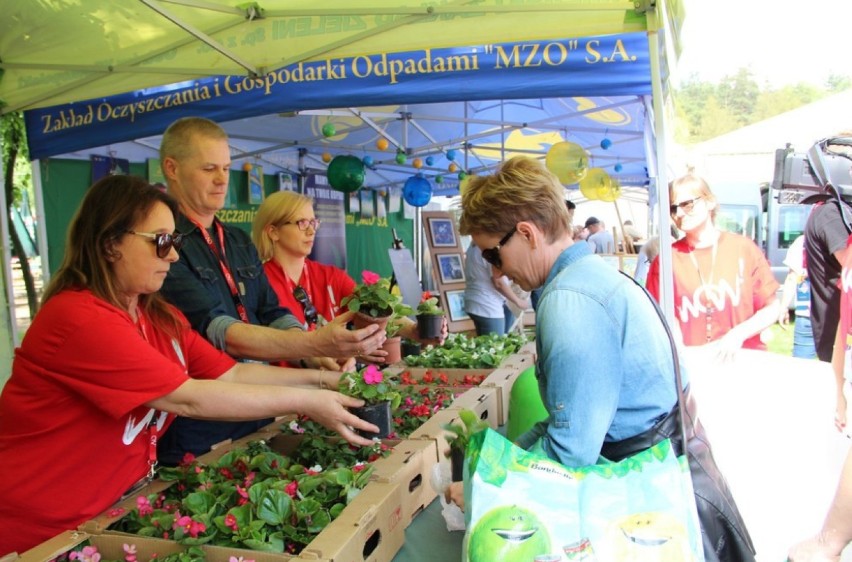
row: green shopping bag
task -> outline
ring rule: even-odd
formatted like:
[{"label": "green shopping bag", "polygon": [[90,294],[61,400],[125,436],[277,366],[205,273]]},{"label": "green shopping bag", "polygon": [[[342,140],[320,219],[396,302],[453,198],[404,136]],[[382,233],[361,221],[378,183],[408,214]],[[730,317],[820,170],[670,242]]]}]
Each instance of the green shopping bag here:
[{"label": "green shopping bag", "polygon": [[463,560],[471,562],[595,561],[600,562],[698,562],[704,560],[697,512],[686,458],[676,456],[668,439],[618,463],[607,462],[576,469],[567,468],[544,455],[519,448],[496,432],[489,429],[474,435],[468,448],[465,463],[466,530]]}]

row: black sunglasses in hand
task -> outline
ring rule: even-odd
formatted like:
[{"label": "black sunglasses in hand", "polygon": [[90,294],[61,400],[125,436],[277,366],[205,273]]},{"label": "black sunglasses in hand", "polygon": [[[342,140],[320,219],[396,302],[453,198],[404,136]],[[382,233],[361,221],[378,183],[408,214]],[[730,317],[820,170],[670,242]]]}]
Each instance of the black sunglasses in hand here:
[{"label": "black sunglasses in hand", "polygon": [[315,324],[318,319],[318,314],[316,308],[311,301],[305,289],[300,286],[296,286],[293,293],[294,298],[302,305],[306,322],[309,326]]}]

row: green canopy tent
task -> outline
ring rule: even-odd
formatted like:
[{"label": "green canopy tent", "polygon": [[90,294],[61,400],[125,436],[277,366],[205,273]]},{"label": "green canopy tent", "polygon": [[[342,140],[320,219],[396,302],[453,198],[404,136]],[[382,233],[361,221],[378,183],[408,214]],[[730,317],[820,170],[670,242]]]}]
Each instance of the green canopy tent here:
[{"label": "green canopy tent", "polygon": [[[65,3],[6,1],[6,17],[0,24],[0,93],[4,111],[25,110],[32,117],[41,108],[150,89],[182,81],[196,81],[223,76],[242,76],[268,85],[277,69],[325,61],[352,59],[369,55],[449,48],[464,44],[488,46],[509,40],[521,45],[554,38],[643,33],[647,38],[653,121],[648,123],[651,160],[648,166],[652,189],[656,179],[654,170],[665,169],[663,102],[664,77],[667,73],[664,53],[677,53],[683,10],[678,0],[629,2],[606,0],[593,3],[562,1],[548,3],[456,2],[428,5],[413,1],[375,2],[325,2],[320,9],[309,2],[275,1],[233,4],[219,0],[119,0],[107,3],[83,0]],[[47,132],[56,121],[29,119],[29,133]],[[665,217],[668,203],[663,193],[658,204]],[[133,131],[137,126],[132,119],[121,124]],[[471,86],[459,89],[459,101]]]}]

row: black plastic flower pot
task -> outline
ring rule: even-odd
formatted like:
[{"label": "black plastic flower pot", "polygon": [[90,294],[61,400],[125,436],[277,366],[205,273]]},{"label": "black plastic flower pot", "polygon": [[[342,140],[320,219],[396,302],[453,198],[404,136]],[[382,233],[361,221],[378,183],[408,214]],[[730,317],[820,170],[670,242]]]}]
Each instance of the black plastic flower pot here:
[{"label": "black plastic flower pot", "polygon": [[443,323],[443,315],[437,315],[421,314],[416,316],[417,320],[418,335],[422,339],[436,339],[440,337]]},{"label": "black plastic flower pot", "polygon": [[362,407],[354,408],[350,408],[350,411],[358,417],[377,426],[380,432],[376,433],[355,429],[356,433],[361,436],[369,439],[376,438],[383,439],[388,437],[392,431],[393,427],[391,412],[391,405],[390,401],[385,401],[374,404],[368,404]]},{"label": "black plastic flower pot", "polygon": [[419,355],[421,351],[421,346],[418,342],[404,339],[402,342],[401,351],[403,358],[410,355]]},{"label": "black plastic flower pot", "polygon": [[463,469],[465,454],[464,450],[456,449],[450,449],[451,475],[452,482],[459,482],[463,481]]}]

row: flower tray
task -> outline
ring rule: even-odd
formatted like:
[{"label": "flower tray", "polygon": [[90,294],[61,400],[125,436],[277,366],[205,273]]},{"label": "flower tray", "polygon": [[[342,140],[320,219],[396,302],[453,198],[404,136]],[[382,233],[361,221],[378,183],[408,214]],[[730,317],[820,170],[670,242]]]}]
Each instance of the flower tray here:
[{"label": "flower tray", "polygon": [[[247,549],[209,545],[202,545],[206,562],[228,562],[234,557],[261,562],[291,562],[344,560],[358,562],[389,562],[404,544],[402,488],[397,483],[372,481],[346,506],[339,516],[329,523],[298,555],[258,551]],[[106,529],[109,525],[117,521],[136,505],[136,497],[157,492],[174,483],[155,481],[148,486],[80,527],[80,531],[100,541],[108,540],[118,544],[129,543],[139,544],[154,541],[155,552],[161,550],[167,554],[187,548],[174,540],[151,539],[138,535]],[[27,558],[26,562],[46,561],[50,558]],[[139,561],[144,562],[148,559],[137,555]],[[117,513],[120,507],[124,510],[121,514]],[[123,555],[114,559],[122,560]]]},{"label": "flower tray", "polygon": [[[401,515],[403,524],[406,528],[416,515],[426,507],[436,496],[436,492],[428,482],[433,466],[439,461],[436,443],[422,440],[383,440],[382,442],[392,448],[390,456],[376,460],[371,463],[374,469],[372,479],[378,482],[399,484],[402,498]],[[289,435],[279,434],[270,439],[270,445],[274,450],[288,455],[297,448],[304,437],[300,435]],[[330,440],[339,440],[339,438],[326,438]]]}]

